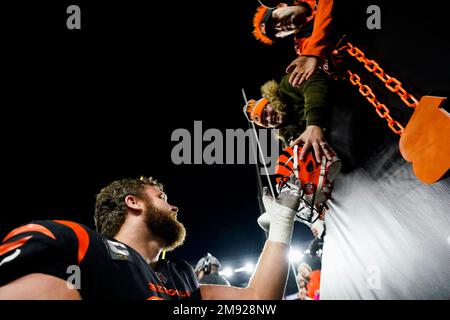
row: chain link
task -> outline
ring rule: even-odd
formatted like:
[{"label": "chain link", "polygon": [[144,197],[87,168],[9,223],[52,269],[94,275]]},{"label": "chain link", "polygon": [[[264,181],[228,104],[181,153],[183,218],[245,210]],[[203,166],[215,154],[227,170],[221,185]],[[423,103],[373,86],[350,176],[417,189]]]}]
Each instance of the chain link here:
[{"label": "chain link", "polygon": [[386,105],[380,103],[373,92],[370,87],[361,83],[359,75],[348,70],[349,78],[350,82],[354,85],[359,87],[359,91],[361,95],[365,97],[372,106],[374,106],[376,112],[380,118],[384,118],[387,122],[390,129],[395,133],[400,135],[404,132],[404,127],[397,121],[393,119],[390,115],[390,111]]},{"label": "chain link", "polygon": [[414,108],[418,105],[418,101],[413,95],[408,93],[402,86],[401,82],[395,78],[390,76],[373,60],[366,58],[364,53],[358,48],[354,46],[349,42],[347,42],[346,45],[337,50],[340,51],[345,49],[350,55],[356,58],[359,62],[363,63],[365,68],[376,76],[385,84],[386,88],[392,92],[396,93],[401,99],[408,107]]}]

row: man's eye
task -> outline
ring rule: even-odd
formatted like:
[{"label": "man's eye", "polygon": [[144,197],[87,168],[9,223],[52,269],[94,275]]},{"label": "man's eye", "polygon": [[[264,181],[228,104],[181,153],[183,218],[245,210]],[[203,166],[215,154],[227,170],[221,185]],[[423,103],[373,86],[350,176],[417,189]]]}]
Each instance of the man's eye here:
[{"label": "man's eye", "polygon": [[161,197],[160,198],[165,201],[167,201],[167,196],[163,194],[159,196]]}]

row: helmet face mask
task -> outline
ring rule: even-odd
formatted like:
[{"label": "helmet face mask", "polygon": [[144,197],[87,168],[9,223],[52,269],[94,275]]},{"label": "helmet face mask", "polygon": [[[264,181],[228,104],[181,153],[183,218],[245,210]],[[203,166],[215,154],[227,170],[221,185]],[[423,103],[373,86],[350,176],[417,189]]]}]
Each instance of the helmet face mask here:
[{"label": "helmet face mask", "polygon": [[329,161],[324,155],[320,164],[316,161],[312,152],[308,152],[304,160],[300,160],[300,155],[302,147],[295,146],[286,148],[281,154],[277,162],[278,163],[275,169],[275,174],[278,192],[286,186],[292,174],[294,174],[300,182],[301,188],[301,194],[302,200],[298,210],[297,218],[312,223],[316,221],[322,212],[324,207],[327,208],[326,201],[330,199],[334,180],[341,168],[341,161],[336,157]]},{"label": "helmet face mask", "polygon": [[306,205],[304,201],[303,200],[300,204],[299,208],[295,217],[295,220],[300,222],[312,224],[318,219],[320,215],[317,210],[317,209],[309,205]]}]

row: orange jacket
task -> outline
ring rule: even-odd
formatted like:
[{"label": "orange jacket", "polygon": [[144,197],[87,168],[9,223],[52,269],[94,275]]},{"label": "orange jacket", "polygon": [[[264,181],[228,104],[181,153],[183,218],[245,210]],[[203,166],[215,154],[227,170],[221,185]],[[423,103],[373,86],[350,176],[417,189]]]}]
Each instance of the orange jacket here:
[{"label": "orange jacket", "polygon": [[310,279],[307,285],[308,292],[307,294],[310,298],[314,299],[317,290],[318,291],[320,288],[320,275],[321,271],[319,270],[315,270],[310,273]]},{"label": "orange jacket", "polygon": [[304,38],[295,38],[295,47],[297,54],[316,56],[324,60],[326,59],[328,42],[328,35],[330,30],[332,19],[333,0],[300,0],[308,3],[313,10],[313,15],[314,19],[313,30],[311,36]]}]

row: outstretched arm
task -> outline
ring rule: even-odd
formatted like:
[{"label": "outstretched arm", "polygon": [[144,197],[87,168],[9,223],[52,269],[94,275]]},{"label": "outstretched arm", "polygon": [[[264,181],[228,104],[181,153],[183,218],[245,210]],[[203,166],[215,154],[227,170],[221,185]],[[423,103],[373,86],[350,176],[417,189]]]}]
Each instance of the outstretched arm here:
[{"label": "outstretched arm", "polygon": [[333,0],[320,0],[318,4],[317,11],[314,20],[313,32],[312,33],[310,39],[302,51],[302,55],[311,56],[315,56],[325,61],[327,48],[329,44],[328,36],[330,32],[332,25],[332,20]]},{"label": "outstretched arm", "polygon": [[242,299],[251,300],[271,300],[276,299],[281,300],[283,297],[287,279],[289,263],[288,256],[293,229],[294,219],[300,201],[298,179],[296,184],[291,183],[281,191],[278,199],[274,200],[268,193],[266,188],[263,199],[267,212],[265,213],[270,221],[269,235],[254,273],[247,288],[241,288],[222,286],[205,285],[200,287],[202,299],[209,299],[236,300]]},{"label": "outstretched arm", "polygon": [[314,21],[313,31],[310,37],[305,42],[305,46],[301,50],[301,55],[294,60],[292,62],[286,69],[286,73],[292,73],[289,79],[289,83],[293,86],[299,86],[305,81],[310,79],[314,74],[319,66],[325,61],[327,48],[329,45],[328,35],[330,31],[332,20],[333,0],[320,0],[318,6]]},{"label": "outstretched arm", "polygon": [[200,285],[202,299],[209,300],[281,300],[283,296],[288,272],[288,254],[289,246],[278,242],[266,241],[262,254],[257,265],[256,270],[251,279],[247,288],[240,288],[227,286],[211,285]]},{"label": "outstretched arm", "polygon": [[304,160],[308,152],[312,149],[314,153],[317,162],[320,163],[323,153],[330,161],[335,154],[334,150],[329,146],[324,137],[324,129],[327,125],[331,112],[328,99],[329,91],[329,81],[323,72],[317,72],[313,77],[304,83],[301,87],[295,88],[286,83],[285,78],[283,78],[281,87],[286,91],[292,92],[299,96],[304,98],[304,115],[306,122],[306,128],[289,146],[297,145],[304,145],[300,156],[300,160]]}]

